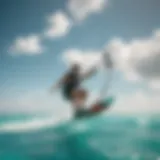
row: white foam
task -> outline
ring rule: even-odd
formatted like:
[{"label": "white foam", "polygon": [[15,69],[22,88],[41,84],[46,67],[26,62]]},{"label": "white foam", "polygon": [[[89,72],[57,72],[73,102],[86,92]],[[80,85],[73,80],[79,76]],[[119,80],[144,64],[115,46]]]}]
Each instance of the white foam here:
[{"label": "white foam", "polygon": [[148,125],[149,124],[149,120],[148,119],[143,117],[144,118],[137,118],[137,122],[140,126],[141,128],[143,126],[144,127]]},{"label": "white foam", "polygon": [[80,132],[78,133],[82,132],[85,132],[88,128],[88,126],[86,124],[81,122],[76,122],[78,123],[73,124],[71,128],[71,131],[74,132]]},{"label": "white foam", "polygon": [[69,117],[62,117],[64,118],[60,117],[56,118],[51,117],[49,118],[40,118],[42,119],[35,118],[31,120],[25,121],[14,122],[6,123],[0,125],[0,132],[23,132],[32,131],[44,128],[46,128],[51,126],[55,126],[64,122],[65,121],[69,120]]}]

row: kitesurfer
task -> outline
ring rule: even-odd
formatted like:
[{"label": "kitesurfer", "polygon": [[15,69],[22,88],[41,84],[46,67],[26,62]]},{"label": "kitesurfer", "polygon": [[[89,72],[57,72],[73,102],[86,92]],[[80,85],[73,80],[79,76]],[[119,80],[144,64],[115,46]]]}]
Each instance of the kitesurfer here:
[{"label": "kitesurfer", "polygon": [[[97,100],[95,104],[93,104],[90,110],[86,109],[85,104],[88,97],[88,94],[86,90],[81,87],[81,83],[88,78],[95,74],[97,70],[97,66],[92,68],[87,72],[83,74],[82,74],[80,65],[76,64],[73,64],[67,73],[63,75],[61,79],[54,85],[52,86],[51,91],[55,90],[60,88],[62,90],[62,94],[65,99],[70,101],[72,105],[75,115],[75,117],[81,117],[86,116],[93,115],[93,113],[97,113],[104,110],[107,107],[112,103],[112,99],[105,99],[98,101]],[[107,63],[110,66],[107,68],[111,67],[111,63]],[[103,56],[104,59],[102,60],[106,59],[106,56]],[[108,66],[106,64],[104,65]]]},{"label": "kitesurfer", "polygon": [[72,103],[75,103],[75,99],[74,102],[73,101],[73,93],[75,93],[75,92],[80,96],[85,95],[88,93],[83,89],[81,89],[81,86],[80,86],[83,81],[90,77],[94,74],[96,73],[97,69],[96,67],[95,67],[91,69],[87,72],[83,74],[81,73],[81,69],[80,65],[76,64],[73,64],[68,72],[64,75],[62,77],[56,84],[52,86],[51,91],[55,90],[56,89],[61,88],[63,96],[66,100],[68,100]]}]

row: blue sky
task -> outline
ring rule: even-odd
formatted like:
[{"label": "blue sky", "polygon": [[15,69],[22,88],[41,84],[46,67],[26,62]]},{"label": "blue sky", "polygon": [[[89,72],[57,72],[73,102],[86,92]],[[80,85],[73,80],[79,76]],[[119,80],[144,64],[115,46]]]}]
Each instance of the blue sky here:
[{"label": "blue sky", "polygon": [[[160,34],[160,22],[159,18],[160,12],[160,2],[157,0],[87,0],[80,1],[76,0],[27,0],[29,1],[21,0],[2,0],[0,3],[0,56],[0,107],[2,112],[22,111],[26,112],[31,111],[49,111],[65,103],[61,99],[59,93],[50,96],[47,92],[52,83],[57,80],[66,69],[66,62],[70,63],[70,61],[75,59],[74,52],[77,56],[77,51],[82,60],[88,54],[94,55],[101,53],[104,47],[110,50],[111,55],[113,55],[116,68],[115,75],[111,92],[115,94],[121,101],[116,105],[120,111],[124,104],[124,99],[128,98],[128,105],[130,105],[134,99],[138,97],[138,101],[144,101],[136,106],[144,105],[140,111],[144,110],[145,106],[152,104],[156,111],[160,103],[159,98],[159,93],[160,71],[157,69],[159,64],[157,60],[160,56],[159,40]],[[92,92],[96,92],[100,87],[97,81],[101,78],[97,76],[86,83],[86,88],[95,88]],[[64,55],[67,55],[67,60],[64,60]],[[131,107],[130,112],[133,112]]]}]

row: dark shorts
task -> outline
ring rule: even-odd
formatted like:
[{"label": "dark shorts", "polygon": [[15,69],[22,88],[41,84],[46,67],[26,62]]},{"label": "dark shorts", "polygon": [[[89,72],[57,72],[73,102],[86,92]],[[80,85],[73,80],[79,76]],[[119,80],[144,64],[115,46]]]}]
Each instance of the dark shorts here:
[{"label": "dark shorts", "polygon": [[65,100],[71,100],[72,99],[71,95],[72,91],[67,91],[69,92],[64,91],[66,92],[63,92],[63,96]]},{"label": "dark shorts", "polygon": [[62,94],[63,94],[64,99],[67,100],[71,100],[72,99],[72,95],[73,91],[77,89],[77,87],[69,87],[71,88],[64,89]]}]

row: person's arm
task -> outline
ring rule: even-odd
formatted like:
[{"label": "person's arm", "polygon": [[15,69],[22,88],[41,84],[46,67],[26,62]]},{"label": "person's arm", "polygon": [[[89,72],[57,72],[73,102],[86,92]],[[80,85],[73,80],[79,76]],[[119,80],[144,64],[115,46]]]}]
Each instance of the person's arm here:
[{"label": "person's arm", "polygon": [[92,68],[87,72],[83,74],[82,75],[82,80],[88,79],[89,78],[94,75],[97,71],[97,67],[94,67]]}]

